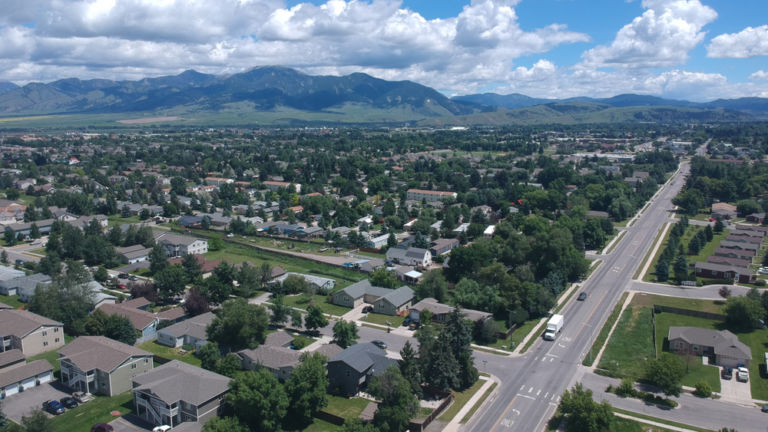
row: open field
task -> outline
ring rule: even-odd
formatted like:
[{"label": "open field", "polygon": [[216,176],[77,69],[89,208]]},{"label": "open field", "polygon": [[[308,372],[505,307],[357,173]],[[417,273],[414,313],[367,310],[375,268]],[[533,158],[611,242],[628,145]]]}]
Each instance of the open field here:
[{"label": "open field", "polygon": [[182,119],[176,116],[166,116],[164,117],[153,117],[143,118],[129,119],[117,120],[118,123],[129,125],[143,124],[158,123],[172,121],[177,121]]}]

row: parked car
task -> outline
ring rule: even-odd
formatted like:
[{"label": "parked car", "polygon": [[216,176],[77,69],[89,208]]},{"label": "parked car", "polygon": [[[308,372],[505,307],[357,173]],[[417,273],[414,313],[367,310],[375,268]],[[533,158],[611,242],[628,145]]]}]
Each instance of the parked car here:
[{"label": "parked car", "polygon": [[765,413],[768,413],[768,405],[764,405],[761,407],[761,411]]},{"label": "parked car", "polygon": [[727,380],[733,379],[732,378],[733,374],[732,373],[732,368],[730,367],[723,367],[721,374],[722,379]]},{"label": "parked car", "polygon": [[738,381],[743,382],[748,382],[749,378],[749,370],[745,367],[742,366],[737,369],[737,372],[736,377]]},{"label": "parked car", "polygon": [[138,277],[134,275],[131,275],[128,279],[131,281],[137,281],[138,279]]},{"label": "parked car", "polygon": [[587,294],[586,292],[582,292],[578,295],[577,300],[579,301],[583,301],[587,298]]},{"label": "parked car", "polygon": [[152,432],[166,432],[170,430],[171,430],[171,426],[166,425],[162,425],[153,428]]},{"label": "parked car", "polygon": [[87,402],[93,400],[93,396],[89,393],[81,392],[82,391],[77,391],[72,393],[72,396],[74,400],[80,404],[82,404]]},{"label": "parked car", "polygon": [[373,311],[373,306],[372,306],[368,305],[370,306],[365,306],[362,310],[363,313],[369,313]]},{"label": "parked car", "polygon": [[115,430],[114,429],[111,425],[103,423],[93,425],[91,429],[91,432],[112,432]]},{"label": "parked car", "polygon": [[42,406],[45,411],[51,414],[56,415],[63,414],[65,411],[64,407],[56,400],[52,400],[50,401],[42,402]]},{"label": "parked car", "polygon": [[78,402],[72,397],[68,396],[68,397],[61,398],[59,401],[66,409],[72,409],[77,407],[78,406]]},{"label": "parked car", "polygon": [[126,279],[130,276],[126,273],[119,273],[118,276],[118,278],[122,279]]},{"label": "parked car", "polygon": [[384,350],[388,349],[387,348],[387,344],[384,342],[380,340],[373,340],[371,343]]},{"label": "parked car", "polygon": [[126,284],[118,283],[115,287],[121,290],[125,290],[127,289],[127,285]]}]

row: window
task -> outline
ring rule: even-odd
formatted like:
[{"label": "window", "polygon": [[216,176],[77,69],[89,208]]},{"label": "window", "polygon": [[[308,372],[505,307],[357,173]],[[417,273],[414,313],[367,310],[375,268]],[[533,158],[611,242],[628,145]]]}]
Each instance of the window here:
[{"label": "window", "polygon": [[57,343],[61,340],[59,338],[55,338],[55,343]]},{"label": "window", "polygon": [[59,330],[58,326],[57,328],[56,326],[53,331],[55,332],[53,333],[57,333]]},{"label": "window", "polygon": [[144,361],[145,364],[148,364],[149,360],[148,358],[145,358]]},{"label": "window", "polygon": [[43,343],[43,346],[47,346],[48,344],[47,340],[46,342],[45,340]]},{"label": "window", "polygon": [[47,335],[47,331],[43,331],[42,334],[42,336],[46,336]]},{"label": "window", "polygon": [[136,365],[134,362],[131,366],[132,369],[136,369]]}]

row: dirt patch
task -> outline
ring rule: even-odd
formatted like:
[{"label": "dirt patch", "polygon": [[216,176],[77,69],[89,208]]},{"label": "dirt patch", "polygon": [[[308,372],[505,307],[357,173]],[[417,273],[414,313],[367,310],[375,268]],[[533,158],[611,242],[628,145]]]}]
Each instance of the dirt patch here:
[{"label": "dirt patch", "polygon": [[117,123],[128,124],[135,124],[156,123],[160,122],[177,121],[182,119],[176,116],[168,116],[166,117],[154,117],[150,118],[130,119],[118,120]]}]

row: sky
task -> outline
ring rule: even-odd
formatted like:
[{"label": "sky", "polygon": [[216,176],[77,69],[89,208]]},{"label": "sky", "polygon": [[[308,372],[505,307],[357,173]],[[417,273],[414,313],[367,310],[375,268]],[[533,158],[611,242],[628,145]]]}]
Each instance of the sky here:
[{"label": "sky", "polygon": [[533,97],[562,98],[578,96],[607,97],[627,92],[698,101],[752,96],[768,97],[768,0],[237,0],[0,0],[0,79],[21,85],[73,77],[123,80],[176,74],[189,69],[215,74],[231,74],[266,65],[290,66],[308,74],[342,75],[360,71],[387,80],[412,80],[434,88],[449,96],[488,92],[503,94],[520,93]]}]

